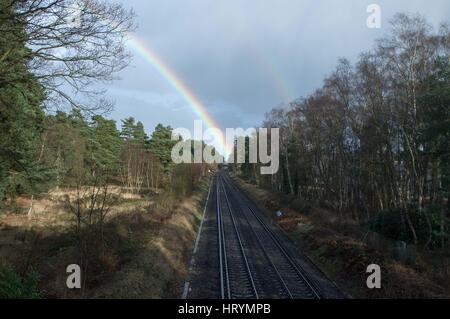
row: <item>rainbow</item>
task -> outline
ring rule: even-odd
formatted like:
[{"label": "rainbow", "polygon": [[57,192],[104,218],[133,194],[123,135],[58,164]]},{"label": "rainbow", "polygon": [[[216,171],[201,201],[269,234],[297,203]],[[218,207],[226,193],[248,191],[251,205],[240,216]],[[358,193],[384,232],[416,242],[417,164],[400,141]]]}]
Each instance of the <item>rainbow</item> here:
[{"label": "rainbow", "polygon": [[290,85],[286,81],[276,64],[272,62],[268,59],[263,57],[261,53],[256,53],[256,48],[252,51],[255,52],[253,55],[256,59],[255,60],[259,65],[270,77],[275,87],[278,92],[279,97],[282,99],[282,103],[285,104],[295,100],[295,95],[294,91]]},{"label": "rainbow", "polygon": [[[189,88],[182,81],[156,53],[152,50],[140,39],[134,35],[128,34],[128,39],[127,44],[147,62],[158,71],[159,74],[183,97],[190,107],[200,118],[210,129],[221,129],[218,124],[208,112],[205,107]],[[215,145],[219,152],[227,157],[230,153],[230,146],[225,143],[225,139],[221,135],[217,133],[217,130],[212,130],[213,134],[216,141],[218,141],[219,145]]]},{"label": "rainbow", "polygon": [[[215,139],[220,145],[214,145],[220,153],[227,157],[231,154],[233,146],[226,143],[226,139],[216,131],[221,128],[208,112],[204,106],[194,94],[183,82],[163,61],[157,54],[146,45],[144,41],[140,39],[135,35],[127,33],[127,44],[136,52],[158,71],[161,76],[165,78],[176,91],[181,95],[191,108],[201,119],[212,130]],[[270,75],[274,84],[285,103],[293,101],[295,94],[293,89],[285,80],[280,71],[275,64],[264,58],[254,45],[249,45],[256,58],[256,62]],[[117,25],[113,19],[105,16],[104,20]],[[307,1],[308,8],[314,1]],[[308,10],[304,10],[306,13]]]}]

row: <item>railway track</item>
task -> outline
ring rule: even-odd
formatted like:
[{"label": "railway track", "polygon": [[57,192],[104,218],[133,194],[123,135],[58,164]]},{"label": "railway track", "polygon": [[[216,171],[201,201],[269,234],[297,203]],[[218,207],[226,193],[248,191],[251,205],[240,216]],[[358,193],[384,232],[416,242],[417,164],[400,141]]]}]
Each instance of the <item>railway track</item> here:
[{"label": "railway track", "polygon": [[300,266],[284,247],[282,241],[260,214],[251,204],[248,198],[244,196],[240,190],[235,187],[229,177],[223,173],[219,173],[216,178],[216,205],[220,279],[220,294],[222,299],[269,298],[291,298],[320,299],[321,295]]},{"label": "railway track", "polygon": [[235,299],[254,298],[258,299],[258,294],[254,282],[253,277],[243,245],[237,224],[227,198],[226,193],[219,177],[216,184],[217,216],[218,241],[219,251],[220,279],[221,299]]}]

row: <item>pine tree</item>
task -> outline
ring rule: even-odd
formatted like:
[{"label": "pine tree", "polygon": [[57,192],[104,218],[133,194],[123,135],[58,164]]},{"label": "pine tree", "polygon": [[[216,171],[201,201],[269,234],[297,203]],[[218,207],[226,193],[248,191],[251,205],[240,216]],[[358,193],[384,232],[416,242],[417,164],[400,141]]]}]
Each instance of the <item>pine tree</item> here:
[{"label": "pine tree", "polygon": [[158,124],[155,129],[152,135],[150,142],[150,149],[158,158],[162,164],[166,173],[170,171],[172,165],[172,161],[171,156],[172,149],[177,142],[171,139],[172,135],[172,128],[169,126],[165,126],[161,124]]},{"label": "pine tree", "polygon": [[0,39],[0,156],[0,202],[4,199],[6,191],[12,196],[23,193],[33,193],[38,192],[48,178],[49,172],[41,167],[39,159],[39,145],[44,115],[42,105],[44,98],[44,91],[38,81],[27,69],[28,56],[30,51],[20,39],[23,38],[24,28],[21,23],[11,17],[14,13],[12,7],[8,7],[6,1],[0,0],[1,13],[0,18],[2,25],[8,32],[2,32]]},{"label": "pine tree", "polygon": [[79,114],[75,116],[74,113],[68,115],[63,112],[58,112],[54,115],[47,115],[45,122],[45,130],[43,134],[45,141],[45,149],[42,160],[43,164],[53,169],[57,176],[53,182],[54,186],[73,186],[77,178],[84,175],[85,171],[85,163],[88,152],[88,145],[89,129],[83,117]]},{"label": "pine tree", "polygon": [[103,171],[106,171],[110,173],[117,172],[119,165],[119,161],[122,144],[122,141],[120,137],[120,133],[117,129],[116,122],[112,120],[108,120],[101,116],[94,116],[92,119],[92,132],[91,147],[95,166],[99,168]]},{"label": "pine tree", "polygon": [[145,145],[148,141],[148,137],[145,132],[144,126],[142,122],[138,121],[134,127],[133,130],[133,138],[135,143],[139,145]]},{"label": "pine tree", "polygon": [[123,140],[128,141],[132,141],[134,137],[135,127],[135,120],[133,117],[129,117],[123,120],[122,121],[122,129],[120,135]]}]

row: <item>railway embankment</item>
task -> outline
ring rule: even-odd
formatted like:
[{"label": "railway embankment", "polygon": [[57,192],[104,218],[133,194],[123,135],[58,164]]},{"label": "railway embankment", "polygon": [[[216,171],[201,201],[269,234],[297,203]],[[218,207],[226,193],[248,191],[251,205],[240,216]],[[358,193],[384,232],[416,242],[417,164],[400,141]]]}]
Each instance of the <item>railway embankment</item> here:
[{"label": "railway embankment", "polygon": [[[380,245],[378,240],[372,240],[369,232],[361,225],[353,221],[339,221],[336,217],[336,213],[320,207],[311,207],[306,211],[295,209],[278,194],[247,183],[240,179],[233,178],[238,186],[259,205],[260,210],[281,227],[294,243],[299,252],[305,254],[332,280],[343,290],[354,298],[448,298],[450,283],[448,279],[448,265],[443,265],[441,261],[435,263],[432,255],[428,252],[417,251],[413,260],[408,258],[402,261],[392,255],[392,249],[383,249],[384,245]],[[381,289],[368,289],[367,284],[367,267],[372,264],[378,264],[381,268]],[[283,216],[277,217],[276,211],[281,211]]]}]

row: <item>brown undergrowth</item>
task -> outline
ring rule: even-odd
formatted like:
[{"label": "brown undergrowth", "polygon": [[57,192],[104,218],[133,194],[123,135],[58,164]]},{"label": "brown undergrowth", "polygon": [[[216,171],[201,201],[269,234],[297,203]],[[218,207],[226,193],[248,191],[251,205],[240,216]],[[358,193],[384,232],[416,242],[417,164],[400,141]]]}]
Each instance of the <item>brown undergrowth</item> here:
[{"label": "brown undergrowth", "polygon": [[[261,208],[285,230],[301,251],[309,256],[317,266],[336,282],[341,289],[354,298],[450,298],[450,266],[449,259],[441,255],[433,259],[429,252],[421,252],[415,264],[406,264],[396,261],[384,251],[377,250],[364,242],[365,229],[354,221],[338,219],[336,214],[328,210],[319,208],[312,208],[306,213],[293,210],[288,203],[280,201],[281,196],[236,179],[242,189],[256,201],[260,203]],[[366,284],[367,276],[366,269],[369,264],[377,264],[381,266],[382,284],[382,289],[368,289]],[[278,209],[283,212],[282,218],[276,218],[275,213]]]}]

